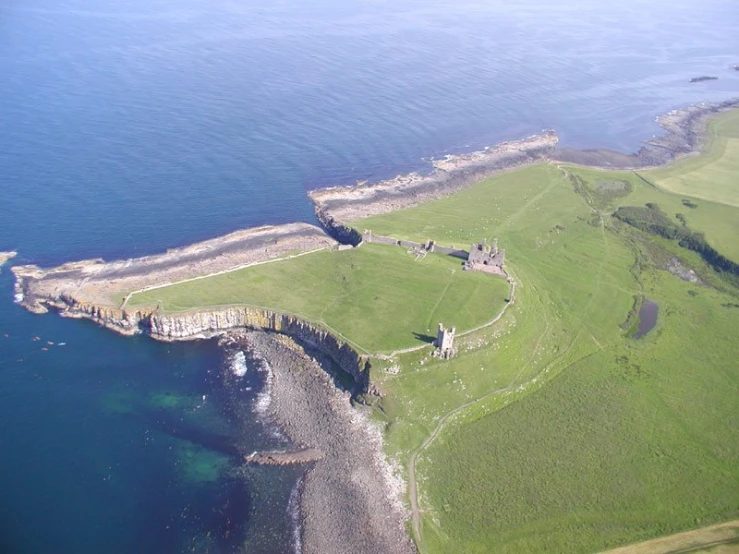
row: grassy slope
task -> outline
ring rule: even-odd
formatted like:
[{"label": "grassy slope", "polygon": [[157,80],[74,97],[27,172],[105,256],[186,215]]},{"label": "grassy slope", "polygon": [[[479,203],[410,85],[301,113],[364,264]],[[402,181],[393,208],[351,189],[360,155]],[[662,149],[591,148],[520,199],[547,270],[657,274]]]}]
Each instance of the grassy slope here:
[{"label": "grassy slope", "polygon": [[728,205],[739,207],[739,111],[732,111],[718,118],[709,125],[709,133],[715,137],[709,149],[703,156],[686,159],[668,168],[651,172],[651,177],[659,186],[668,191]]},{"label": "grassy slope", "polygon": [[[411,354],[400,360],[403,369],[398,376],[376,375],[390,394],[385,406],[390,450],[404,461],[433,430],[441,416],[457,406],[486,396],[451,421],[417,463],[424,532],[423,548],[430,552],[589,552],[737,516],[739,470],[732,463],[739,455],[736,437],[739,345],[727,330],[739,324],[739,309],[722,306],[737,301],[729,295],[682,282],[652,264],[669,255],[653,244],[638,248],[632,233],[606,215],[619,204],[639,204],[647,200],[680,205],[680,200],[645,184],[634,175],[542,166],[497,176],[452,197],[412,209],[370,218],[358,224],[383,234],[460,243],[498,236],[519,284],[515,306],[497,326],[467,338],[471,349],[447,364]],[[620,326],[626,319],[635,295],[643,293],[661,303],[659,327],[639,343],[625,337]],[[594,208],[574,191],[566,170],[580,175],[587,181],[625,179],[633,182],[631,195]],[[704,203],[687,215],[690,222],[707,221],[713,233],[696,225],[718,244],[729,244],[720,226],[739,216],[739,210]],[[683,257],[706,272],[694,256]]]},{"label": "grassy slope", "polygon": [[739,261],[739,217],[736,216],[737,208],[723,204],[697,199],[690,199],[697,208],[689,208],[681,202],[687,197],[675,195],[649,185],[652,176],[648,173],[640,174],[646,181],[631,173],[618,173],[582,168],[578,168],[577,173],[590,182],[612,178],[628,181],[632,184],[633,190],[629,196],[614,200],[613,206],[642,206],[649,202],[657,203],[665,213],[673,217],[679,213],[684,216],[690,228],[704,233],[708,242],[721,253],[733,260]]},{"label": "grassy slope", "polygon": [[[470,536],[465,552],[506,552],[592,552],[615,545],[731,517],[737,513],[738,484],[736,430],[739,420],[736,397],[738,381],[735,363],[739,350],[719,331],[737,325],[737,310],[721,307],[722,296],[702,289],[697,297],[687,295],[690,286],[665,273],[650,275],[647,293],[661,303],[662,315],[658,331],[642,343],[618,343],[572,365],[547,387],[493,415],[476,420],[436,442],[429,453],[429,498],[433,506],[440,506],[446,519],[434,539],[437,551],[452,551],[452,543]],[[457,453],[474,453],[481,461],[474,463]]]},{"label": "grassy slope", "polygon": [[474,327],[492,319],[501,309],[509,293],[508,284],[504,279],[489,275],[463,271],[459,260],[447,256],[431,255],[418,262],[402,248],[379,245],[366,245],[359,249],[339,252],[321,252],[289,260],[283,260],[204,279],[179,284],[133,295],[129,303],[131,307],[160,305],[167,312],[226,305],[244,304],[297,314],[335,329],[367,351],[388,351],[424,343],[413,334],[434,335],[437,324],[455,325],[461,330]]}]

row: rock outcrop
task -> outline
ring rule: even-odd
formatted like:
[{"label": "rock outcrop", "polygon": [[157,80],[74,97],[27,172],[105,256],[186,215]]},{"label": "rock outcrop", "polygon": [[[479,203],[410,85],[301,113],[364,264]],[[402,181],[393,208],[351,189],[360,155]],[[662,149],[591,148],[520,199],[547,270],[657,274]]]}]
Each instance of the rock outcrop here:
[{"label": "rock outcrop", "polygon": [[17,255],[17,252],[13,251],[4,251],[0,252],[0,266],[4,265],[5,263]]},{"label": "rock outcrop", "polygon": [[256,465],[275,465],[279,466],[290,465],[298,465],[316,462],[324,458],[324,453],[315,448],[305,448],[305,449],[289,451],[274,451],[256,452],[244,457],[245,463]]},{"label": "rock outcrop", "polygon": [[718,103],[696,105],[673,111],[657,118],[657,123],[664,129],[665,133],[647,141],[636,153],[626,154],[608,149],[597,149],[577,150],[566,148],[559,148],[550,156],[553,161],[603,168],[637,170],[662,166],[682,157],[699,153],[704,147],[706,140],[706,127],[711,118],[726,111],[739,107],[739,98]]},{"label": "rock outcrop", "polygon": [[377,183],[335,187],[311,191],[309,195],[314,204],[317,217],[330,233],[341,242],[356,244],[360,234],[348,226],[350,222],[371,216],[406,208],[449,195],[495,173],[544,160],[555,148],[559,139],[553,131],[546,131],[539,135],[531,136],[521,140],[504,142],[481,151],[458,155],[450,155],[432,162],[433,170],[427,175],[413,173]]},{"label": "rock outcrop", "polygon": [[316,206],[315,212],[318,220],[329,235],[340,243],[346,245],[359,246],[362,241],[362,234],[356,229],[338,222],[330,213],[319,206]]}]

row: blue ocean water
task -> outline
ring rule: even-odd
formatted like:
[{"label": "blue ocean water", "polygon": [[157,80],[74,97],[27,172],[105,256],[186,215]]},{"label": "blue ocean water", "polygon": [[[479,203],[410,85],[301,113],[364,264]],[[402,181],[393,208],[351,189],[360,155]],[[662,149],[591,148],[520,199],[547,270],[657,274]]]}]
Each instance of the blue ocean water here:
[{"label": "blue ocean water", "polygon": [[[5,0],[0,8],[0,250],[19,250],[15,263],[53,264],[88,257],[127,257],[151,253],[252,225],[314,219],[304,191],[314,187],[387,177],[424,167],[423,158],[472,149],[554,127],[566,146],[633,149],[659,130],[653,119],[673,107],[739,96],[738,11],[735,0],[576,1],[430,0],[314,0]],[[298,473],[289,469],[238,473],[228,445],[261,445],[269,434],[248,409],[261,385],[260,376],[251,370],[238,386],[224,380],[228,364],[213,343],[164,345],[143,338],[123,339],[85,322],[29,315],[12,303],[12,279],[6,266],[0,280],[0,552],[27,553],[232,551],[246,541],[253,552],[284,552],[290,547],[289,495]],[[688,84],[697,75],[716,75],[720,80]]]}]

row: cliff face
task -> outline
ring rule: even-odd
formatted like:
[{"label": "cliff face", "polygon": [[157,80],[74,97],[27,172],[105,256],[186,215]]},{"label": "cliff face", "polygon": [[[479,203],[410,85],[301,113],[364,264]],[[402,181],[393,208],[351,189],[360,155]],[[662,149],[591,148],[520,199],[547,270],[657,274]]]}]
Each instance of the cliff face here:
[{"label": "cliff face", "polygon": [[362,241],[362,235],[357,229],[340,223],[323,208],[316,206],[315,211],[317,218],[329,235],[338,242],[345,245],[358,246]]},{"label": "cliff face", "polygon": [[342,370],[351,375],[362,393],[370,391],[369,374],[370,365],[368,359],[357,352],[349,345],[336,337],[327,330],[295,316],[252,307],[229,307],[188,313],[166,314],[142,310],[115,309],[78,301],[70,296],[62,296],[52,301],[48,299],[45,304],[60,311],[61,315],[74,318],[85,318],[124,335],[131,335],[143,332],[158,340],[167,341],[178,341],[213,337],[238,328],[260,329],[282,333],[308,344],[327,355],[337,363]]},{"label": "cliff face", "polygon": [[346,343],[340,340],[328,331],[293,315],[279,313],[257,308],[245,307],[230,307],[213,310],[179,314],[151,314],[141,321],[141,326],[149,335],[160,340],[170,341],[212,336],[219,334],[226,330],[239,328],[261,329],[282,333],[311,345],[330,357],[346,372],[350,374],[363,391],[367,391],[369,384],[369,362]]}]

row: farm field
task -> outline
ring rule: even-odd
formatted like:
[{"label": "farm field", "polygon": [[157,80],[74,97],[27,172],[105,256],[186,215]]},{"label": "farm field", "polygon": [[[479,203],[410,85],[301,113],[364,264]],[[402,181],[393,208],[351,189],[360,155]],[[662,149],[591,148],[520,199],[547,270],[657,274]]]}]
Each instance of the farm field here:
[{"label": "farm field", "polygon": [[[739,259],[735,237],[739,208],[705,200],[684,204],[684,198],[651,185],[652,176],[544,164],[493,177],[453,196],[424,205],[355,222],[357,227],[404,238],[463,245],[472,240],[497,237],[507,253],[507,266],[517,283],[515,304],[496,325],[463,338],[456,359],[443,363],[420,351],[398,357],[399,374],[375,373],[386,394],[383,415],[390,454],[405,462],[408,478],[417,486],[418,522],[411,525],[422,552],[595,552],[736,518],[739,513],[739,441],[735,433],[739,425],[739,343],[730,331],[739,325],[739,290],[724,282],[697,254],[674,243],[634,229],[610,216],[617,207],[656,203],[670,218],[681,212],[689,229],[705,233],[708,243],[727,256]],[[641,340],[632,339],[638,305],[646,297],[659,305],[657,326]],[[674,257],[706,283],[684,281],[666,269]]]},{"label": "farm field", "polygon": [[685,159],[667,168],[650,172],[652,178],[658,186],[670,192],[739,207],[739,181],[736,176],[739,172],[739,112],[732,111],[717,118],[709,124],[708,132],[713,138],[707,150],[703,155]]},{"label": "farm field", "polygon": [[132,307],[157,307],[167,312],[174,312],[230,305],[249,305],[298,315],[328,327],[346,338],[365,352],[382,352],[425,344],[435,337],[438,323],[457,326],[460,331],[481,325],[490,320],[502,309],[509,294],[509,283],[503,278],[481,273],[463,271],[461,260],[431,253],[419,261],[400,247],[370,244],[347,251],[323,251],[292,259],[278,261],[194,281],[185,282],[132,295],[128,305]]}]

